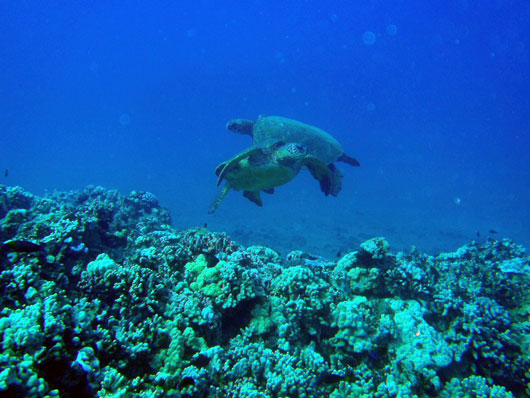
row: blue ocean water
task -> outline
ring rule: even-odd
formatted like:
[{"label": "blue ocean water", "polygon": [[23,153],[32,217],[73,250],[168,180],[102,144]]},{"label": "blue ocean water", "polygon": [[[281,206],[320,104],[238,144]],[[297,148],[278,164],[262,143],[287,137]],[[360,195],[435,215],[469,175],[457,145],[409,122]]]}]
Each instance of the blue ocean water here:
[{"label": "blue ocean water", "polygon": [[[347,2],[284,1],[106,2],[0,2],[0,152],[1,184],[19,185],[32,192],[75,189],[91,184],[122,191],[141,190],[154,193],[171,212],[174,227],[183,228],[207,224],[210,229],[227,232],[242,244],[264,244],[282,251],[300,249],[328,256],[357,247],[360,242],[374,236],[385,236],[393,248],[404,249],[413,245],[430,253],[452,250],[472,240],[506,237],[530,247],[530,98],[529,94],[530,46],[530,3],[523,1],[416,1]],[[207,216],[208,205],[217,192],[215,167],[251,143],[250,137],[233,134],[225,129],[226,122],[235,117],[256,118],[261,114],[290,117],[326,129],[341,142],[346,152],[361,162],[359,169],[337,163],[344,174],[343,190],[337,198],[323,196],[316,183],[306,171],[271,195],[264,195],[264,208],[259,208],[236,192],[230,192],[215,215]]]}]

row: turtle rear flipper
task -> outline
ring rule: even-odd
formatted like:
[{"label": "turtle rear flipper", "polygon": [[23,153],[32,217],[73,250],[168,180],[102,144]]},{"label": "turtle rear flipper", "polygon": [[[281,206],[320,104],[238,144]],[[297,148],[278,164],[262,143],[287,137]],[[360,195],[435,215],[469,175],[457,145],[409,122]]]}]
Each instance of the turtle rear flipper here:
[{"label": "turtle rear flipper", "polygon": [[213,214],[217,209],[223,200],[230,189],[231,187],[229,183],[226,183],[223,187],[218,193],[215,197],[210,206],[208,210],[208,214]]},{"label": "turtle rear flipper", "polygon": [[231,131],[240,134],[244,134],[248,135],[253,136],[253,128],[255,123],[256,122],[251,120],[245,119],[232,119],[227,123],[226,128]]},{"label": "turtle rear flipper", "polygon": [[244,191],[243,194],[243,196],[247,198],[252,202],[261,207],[263,206],[262,199],[261,201],[260,191]]},{"label": "turtle rear flipper", "polygon": [[332,174],[328,166],[319,159],[313,156],[308,156],[303,160],[303,164],[307,167],[313,177],[319,181],[321,190],[327,196],[331,193],[332,183]]},{"label": "turtle rear flipper", "polygon": [[342,181],[344,176],[342,172],[333,164],[331,164],[327,166],[330,170],[332,177],[332,182],[330,192],[330,194],[336,197],[338,195],[342,188]]},{"label": "turtle rear flipper", "polygon": [[337,160],[351,165],[355,167],[360,166],[360,164],[358,160],[354,158],[351,157],[345,153],[343,153]]}]

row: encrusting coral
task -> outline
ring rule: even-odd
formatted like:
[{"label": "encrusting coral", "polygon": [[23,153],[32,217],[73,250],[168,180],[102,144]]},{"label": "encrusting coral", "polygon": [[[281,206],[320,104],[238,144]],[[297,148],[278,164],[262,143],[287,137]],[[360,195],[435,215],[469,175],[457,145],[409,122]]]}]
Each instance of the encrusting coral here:
[{"label": "encrusting coral", "polygon": [[169,214],[150,193],[134,192],[127,196],[98,187],[37,197],[17,187],[0,186],[0,240],[29,241],[42,244],[46,250],[11,252],[0,257],[0,396],[13,397],[301,397],[523,397],[530,394],[529,260],[523,248],[507,240],[472,243],[452,253],[429,256],[414,250],[408,253],[392,253],[384,238],[373,238],[335,262],[297,250],[284,256],[263,246],[242,247],[222,233],[214,233],[202,228],[180,231],[171,227]]}]

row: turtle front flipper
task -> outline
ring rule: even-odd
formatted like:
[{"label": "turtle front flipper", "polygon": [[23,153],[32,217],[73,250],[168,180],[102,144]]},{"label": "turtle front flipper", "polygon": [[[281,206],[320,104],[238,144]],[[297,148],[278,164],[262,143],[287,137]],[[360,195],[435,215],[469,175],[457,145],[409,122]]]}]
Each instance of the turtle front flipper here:
[{"label": "turtle front flipper", "polygon": [[[218,176],[222,173],[224,169],[230,161],[225,161],[217,166],[215,170],[215,174]],[[218,184],[216,185],[219,185],[219,181]]]},{"label": "turtle front flipper", "polygon": [[249,135],[253,138],[253,128],[255,123],[256,122],[251,120],[245,119],[232,119],[227,123],[226,128],[231,131],[240,134],[244,134]]},{"label": "turtle front flipper", "polygon": [[208,210],[208,214],[213,214],[217,209],[227,194],[231,187],[231,185],[227,182],[215,197],[210,206]]},{"label": "turtle front flipper", "polygon": [[217,166],[215,172],[218,177],[217,185],[218,187],[228,172],[239,166],[240,161],[246,158],[250,160],[257,156],[259,157],[264,155],[265,148],[261,146],[251,146],[229,160],[224,162]]},{"label": "turtle front flipper", "polygon": [[336,197],[338,195],[342,188],[342,181],[344,176],[342,172],[341,172],[333,163],[327,166],[330,170],[332,177],[332,185],[330,190],[330,194]]},{"label": "turtle front flipper", "polygon": [[321,190],[327,196],[331,193],[332,185],[332,175],[330,170],[326,164],[319,159],[313,156],[307,156],[302,162],[308,169],[313,177],[319,181]]},{"label": "turtle front flipper", "polygon": [[263,206],[262,200],[260,195],[260,191],[244,191],[243,194],[243,196],[247,198],[252,202],[261,207]]}]

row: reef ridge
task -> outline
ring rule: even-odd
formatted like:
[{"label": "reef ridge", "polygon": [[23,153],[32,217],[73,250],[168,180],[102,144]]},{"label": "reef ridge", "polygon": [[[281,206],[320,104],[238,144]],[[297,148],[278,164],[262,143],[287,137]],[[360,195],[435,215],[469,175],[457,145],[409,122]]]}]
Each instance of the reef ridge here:
[{"label": "reef ridge", "polygon": [[283,256],[271,248],[260,246],[243,247],[226,235],[203,228],[179,230],[171,226],[170,214],[151,193],[134,191],[125,196],[116,191],[92,186],[69,192],[51,192],[40,198],[18,187],[0,186],[0,242],[33,242],[40,250],[18,252],[15,244],[0,259],[0,397],[215,397],[277,398],[282,397],[444,397],[524,397],[530,395],[530,260],[524,248],[506,239],[472,242],[454,252],[431,256],[415,251],[393,253],[384,237],[375,237],[335,261],[297,250]]}]

